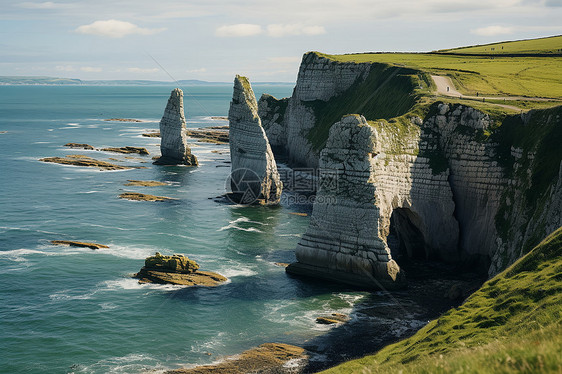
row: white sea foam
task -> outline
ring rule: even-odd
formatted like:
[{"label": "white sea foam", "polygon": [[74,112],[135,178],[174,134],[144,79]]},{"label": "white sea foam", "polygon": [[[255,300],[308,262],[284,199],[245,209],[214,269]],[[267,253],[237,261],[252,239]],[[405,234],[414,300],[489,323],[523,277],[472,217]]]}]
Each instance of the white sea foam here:
[{"label": "white sea foam", "polygon": [[223,231],[229,229],[233,229],[250,232],[257,232],[261,233],[264,232],[256,228],[252,227],[247,228],[241,227],[237,224],[244,223],[253,224],[264,225],[264,223],[253,221],[246,217],[240,217],[235,220],[229,222],[229,225],[222,227],[216,231]]},{"label": "white sea foam", "polygon": [[50,299],[54,301],[77,300],[84,300],[91,299],[93,295],[97,293],[97,290],[92,291],[90,292],[74,294],[74,290],[63,290],[65,291],[60,291],[53,294],[49,295]]},{"label": "white sea foam", "polygon": [[[160,373],[164,373],[171,368],[164,367],[158,359],[149,355],[140,353],[135,353],[124,356],[101,360],[91,365],[85,366],[81,366],[74,373],[97,373],[101,372],[106,373],[124,374],[135,373],[148,373],[153,374]],[[150,366],[150,370],[146,369]]]}]

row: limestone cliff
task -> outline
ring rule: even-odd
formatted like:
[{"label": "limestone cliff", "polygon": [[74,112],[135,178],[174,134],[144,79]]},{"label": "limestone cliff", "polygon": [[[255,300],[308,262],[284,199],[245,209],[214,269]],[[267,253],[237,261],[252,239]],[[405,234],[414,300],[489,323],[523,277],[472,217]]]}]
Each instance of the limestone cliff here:
[{"label": "limestone cliff", "polygon": [[164,165],[183,165],[194,166],[198,165],[197,159],[192,153],[187,143],[186,124],[183,105],[183,91],[177,88],[172,91],[160,123],[161,145],[161,157],[154,163]]},{"label": "limestone cliff", "polygon": [[[345,186],[352,185],[347,199],[343,191],[332,191],[322,187],[318,192],[309,228],[297,246],[298,267],[315,266],[322,269],[309,269],[310,273],[325,274],[338,269],[352,275],[365,272],[365,259],[375,256],[379,264],[371,264],[371,275],[388,279],[377,267],[399,257],[434,259],[484,269],[491,275],[507,267],[549,233],[562,224],[562,107],[514,115],[475,109],[467,105],[436,103],[424,105],[416,104],[412,88],[423,83],[422,73],[368,63],[338,63],[315,53],[305,54],[293,96],[289,100],[282,120],[270,113],[280,113],[281,101],[264,96],[263,121],[274,124],[268,127],[287,153],[292,164],[333,169]],[[341,126],[351,119],[329,121],[340,113],[362,113],[376,133],[370,150],[348,140],[350,133]],[[359,150],[371,155],[369,179],[358,168],[360,156],[350,154]],[[370,222],[364,227],[358,226],[354,213]],[[361,240],[371,240],[378,244],[365,245]],[[349,277],[339,274],[340,280],[349,281]],[[353,198],[365,203],[352,205]],[[364,120],[354,120],[360,128]]]},{"label": "limestone cliff", "polygon": [[230,177],[230,185],[232,192],[228,196],[236,202],[248,204],[254,203],[265,204],[278,204],[281,196],[282,185],[277,168],[269,142],[261,123],[258,113],[258,105],[252,88],[247,78],[236,75],[234,83],[233,96],[229,111],[230,133],[230,150],[232,166],[232,171]]}]

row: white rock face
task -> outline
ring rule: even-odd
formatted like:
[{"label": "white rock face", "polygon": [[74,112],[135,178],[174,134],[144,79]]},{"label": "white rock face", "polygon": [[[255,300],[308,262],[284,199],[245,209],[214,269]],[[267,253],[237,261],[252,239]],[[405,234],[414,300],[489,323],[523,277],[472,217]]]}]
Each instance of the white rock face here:
[{"label": "white rock face", "polygon": [[[362,121],[345,119],[332,127],[326,148],[319,153],[313,149],[307,137],[316,120],[313,109],[315,101],[327,101],[342,94],[371,72],[371,64],[339,63],[310,52],[303,57],[296,86],[281,121],[279,114],[273,122],[271,101],[262,112],[268,124],[266,132],[272,134],[287,151],[291,165],[335,169],[348,192],[331,190],[323,187],[318,191],[310,226],[297,247],[298,262],[287,270],[296,273],[333,279],[356,284],[369,284],[365,277],[384,280],[390,284],[399,284],[390,274],[398,274],[394,264],[385,270],[381,264],[393,264],[387,243],[392,224],[409,257],[422,257],[450,262],[487,266],[490,276],[500,271],[522,256],[522,248],[528,249],[562,224],[562,164],[557,178],[553,178],[539,201],[528,201],[527,194],[533,189],[532,170],[537,164],[535,157],[537,149],[523,150],[521,144],[511,146],[511,158],[505,156],[505,144],[500,145],[486,135],[495,131],[493,120],[487,114],[463,105],[440,104],[431,115],[423,119],[414,116],[406,133],[388,123],[381,122],[374,125],[374,139],[371,150],[365,144],[348,141],[355,134],[347,126],[362,128]],[[554,111],[535,123],[538,132],[545,123],[560,125],[562,115]],[[525,126],[536,120],[539,111],[531,111],[520,116]],[[371,154],[368,179],[363,158],[357,152]]]},{"label": "white rock face", "polygon": [[237,202],[248,204],[252,203],[267,204],[278,204],[281,196],[282,185],[272,151],[258,115],[258,105],[253,91],[247,77],[235,76],[233,98],[231,103],[228,117],[230,122],[230,151],[232,164],[231,185],[232,191],[231,198]]},{"label": "white rock face", "polygon": [[197,159],[192,153],[187,143],[186,126],[183,104],[183,91],[177,88],[172,91],[160,123],[161,145],[161,156],[154,164],[173,165],[183,165],[194,166],[198,165]]},{"label": "white rock face", "polygon": [[337,96],[348,89],[358,80],[366,78],[371,68],[371,64],[339,63],[318,56],[314,53],[306,53],[303,58],[299,71],[296,85],[289,103],[284,119],[287,149],[289,160],[292,164],[310,167],[318,167],[318,152],[313,149],[306,136],[316,121],[313,109],[308,105],[317,100],[326,101],[333,97]]}]

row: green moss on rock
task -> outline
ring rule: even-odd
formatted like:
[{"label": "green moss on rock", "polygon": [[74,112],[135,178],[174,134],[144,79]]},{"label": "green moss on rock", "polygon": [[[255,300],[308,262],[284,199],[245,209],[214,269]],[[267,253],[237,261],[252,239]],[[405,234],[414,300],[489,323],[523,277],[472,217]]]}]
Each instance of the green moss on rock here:
[{"label": "green moss on rock", "polygon": [[156,254],[145,259],[145,267],[149,270],[153,270],[165,272],[186,273],[193,273],[199,269],[199,265],[194,261],[189,259],[187,256],[175,254],[171,256],[164,256],[157,252]]}]

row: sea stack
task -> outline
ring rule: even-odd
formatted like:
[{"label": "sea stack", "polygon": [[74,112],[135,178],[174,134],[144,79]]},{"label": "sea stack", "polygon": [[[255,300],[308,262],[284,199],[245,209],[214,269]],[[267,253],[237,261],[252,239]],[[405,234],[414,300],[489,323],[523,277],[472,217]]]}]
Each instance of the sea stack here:
[{"label": "sea stack", "polygon": [[297,262],[290,265],[285,269],[288,273],[326,279],[349,284],[363,288],[399,288],[405,286],[405,279],[398,265],[392,258],[386,242],[380,235],[380,209],[377,203],[376,188],[372,161],[378,137],[376,130],[368,124],[363,116],[349,115],[331,127],[326,147],[321,151],[319,165],[321,170],[320,183],[308,229],[299,242],[296,249]]},{"label": "sea stack", "polygon": [[258,114],[258,105],[248,78],[237,75],[234,82],[233,98],[230,107],[228,118],[230,122],[230,148],[232,171],[230,177],[230,187],[232,192],[227,195],[234,203],[269,205],[278,204],[281,196],[282,185],[273,154],[267,137]]},{"label": "sea stack", "polygon": [[186,124],[183,105],[183,91],[177,88],[172,91],[160,123],[161,145],[161,157],[153,163],[161,165],[177,165],[198,166],[197,158],[193,155],[187,143]]}]

